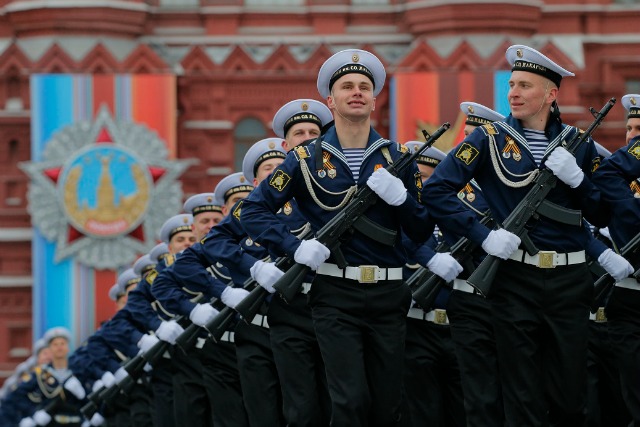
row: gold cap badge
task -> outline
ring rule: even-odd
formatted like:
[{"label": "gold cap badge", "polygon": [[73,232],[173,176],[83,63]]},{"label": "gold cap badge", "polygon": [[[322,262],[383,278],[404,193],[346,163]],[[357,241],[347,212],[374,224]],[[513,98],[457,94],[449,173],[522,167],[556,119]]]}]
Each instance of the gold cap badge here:
[{"label": "gold cap badge", "polygon": [[522,58],[523,57],[523,53],[522,49],[517,49],[516,52],[516,54],[518,58]]},{"label": "gold cap badge", "polygon": [[303,102],[301,106],[302,111],[307,111],[309,107],[307,103],[305,102]]},{"label": "gold cap badge", "polygon": [[630,98],[630,103],[635,106],[637,103],[635,98],[633,97]]},{"label": "gold cap badge", "polygon": [[275,147],[275,143],[272,141],[271,140],[268,144],[268,146],[270,149],[274,149]]},{"label": "gold cap badge", "polygon": [[359,58],[360,59],[358,54],[353,54],[352,57],[352,61],[355,63],[359,62]]},{"label": "gold cap badge", "polygon": [[244,183],[245,182],[245,178],[244,176],[240,176],[239,179],[240,183]]},{"label": "gold cap badge", "polygon": [[472,114],[474,113],[474,109],[473,106],[469,105],[467,108],[469,113]]},{"label": "gold cap badge", "polygon": [[207,200],[207,203],[211,203],[213,199],[211,196],[208,196],[206,200]]}]

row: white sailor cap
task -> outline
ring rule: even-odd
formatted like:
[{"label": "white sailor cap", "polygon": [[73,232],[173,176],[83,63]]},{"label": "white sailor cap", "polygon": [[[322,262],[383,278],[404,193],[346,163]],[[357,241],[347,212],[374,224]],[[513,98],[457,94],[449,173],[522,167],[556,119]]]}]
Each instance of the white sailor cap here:
[{"label": "white sailor cap", "polygon": [[540,75],[547,78],[560,87],[560,83],[563,77],[570,76],[574,76],[575,74],[561,67],[543,54],[532,48],[524,45],[511,45],[506,52],[506,59],[512,67],[512,71],[525,71]]},{"label": "white sailor cap", "polygon": [[[438,165],[441,161],[445,159],[446,154],[440,150],[434,147],[430,147],[426,150],[416,159],[417,163],[426,165],[434,167]],[[413,152],[417,151],[426,143],[419,141],[408,141],[403,145],[408,149]]]},{"label": "white sailor cap", "polygon": [[179,214],[170,218],[165,222],[161,228],[160,233],[160,240],[168,244],[171,238],[177,233],[187,231],[191,231],[191,226],[193,222],[193,218],[191,214]]},{"label": "white sailor cap", "polygon": [[492,123],[496,121],[504,121],[505,116],[481,104],[473,102],[463,102],[459,105],[461,110],[467,117],[465,123],[466,125],[479,126]]},{"label": "white sailor cap", "polygon": [[259,141],[252,145],[247,152],[244,157],[242,165],[242,174],[249,182],[253,182],[260,164],[268,159],[277,158],[285,159],[287,153],[284,147],[284,141],[279,138],[267,138]]},{"label": "white sailor cap", "polygon": [[217,200],[214,193],[201,193],[192,196],[186,200],[183,206],[184,211],[190,213],[195,217],[197,214],[205,212],[222,212],[222,201]]},{"label": "white sailor cap", "polygon": [[146,273],[150,270],[154,268],[156,264],[156,261],[152,260],[149,254],[145,254],[138,259],[133,265],[133,269],[134,273],[140,276],[144,275]]},{"label": "white sailor cap", "polygon": [[328,107],[323,103],[312,99],[297,99],[287,103],[278,110],[274,116],[272,123],[272,127],[275,134],[281,138],[285,138],[287,131],[294,125],[298,123],[305,122],[314,123],[318,125],[320,129],[333,120],[332,114]]},{"label": "white sailor cap", "polygon": [[45,339],[43,338],[39,338],[41,339],[36,340],[33,345],[33,354],[36,355],[45,348],[47,347],[47,343]]},{"label": "white sailor cap", "polygon": [[150,258],[156,263],[163,259],[170,252],[167,244],[163,242],[162,242],[153,247],[152,249],[149,253]]},{"label": "white sailor cap", "polygon": [[629,112],[627,118],[640,118],[640,95],[636,94],[627,94],[622,97],[622,104],[624,108]]},{"label": "white sailor cap", "polygon": [[70,342],[71,340],[71,335],[70,331],[66,328],[62,327],[55,327],[46,331],[43,337],[48,346],[54,338],[63,338]]},{"label": "white sailor cap", "polygon": [[112,285],[108,292],[109,299],[110,299],[115,302],[124,294],[123,290],[118,283],[114,283],[116,284]]},{"label": "white sailor cap", "polygon": [[117,283],[120,287],[124,294],[128,286],[133,285],[139,283],[141,279],[139,275],[134,272],[133,268],[129,268],[120,274],[117,279]]},{"label": "white sailor cap", "polygon": [[603,159],[608,157],[611,156],[612,153],[606,148],[600,144],[594,141],[595,146],[598,154]]},{"label": "white sailor cap", "polygon": [[215,188],[214,192],[217,199],[226,202],[231,195],[241,192],[251,192],[254,188],[250,180],[249,182],[242,172],[237,172],[227,176],[222,180],[221,180]]},{"label": "white sailor cap", "polygon": [[347,49],[336,53],[326,60],[321,67],[318,75],[317,84],[318,92],[323,98],[327,98],[330,94],[333,84],[342,76],[347,74],[356,73],[362,74],[368,77],[373,83],[373,95],[377,96],[381,91],[384,86],[386,74],[383,64],[377,57],[370,52],[358,49]]}]

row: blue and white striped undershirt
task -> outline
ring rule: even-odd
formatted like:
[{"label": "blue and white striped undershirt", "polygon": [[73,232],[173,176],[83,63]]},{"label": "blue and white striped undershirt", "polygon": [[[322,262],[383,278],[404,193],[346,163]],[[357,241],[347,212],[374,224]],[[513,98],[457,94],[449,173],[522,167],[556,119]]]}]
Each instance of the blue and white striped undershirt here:
[{"label": "blue and white striped undershirt", "polygon": [[537,165],[540,166],[541,162],[549,143],[544,131],[530,129],[524,128],[524,135],[528,143],[529,149],[532,154]]},{"label": "blue and white striped undershirt", "polygon": [[358,181],[360,168],[362,164],[365,150],[364,148],[350,148],[348,149],[343,149],[344,154],[347,160],[348,166],[356,182]]}]

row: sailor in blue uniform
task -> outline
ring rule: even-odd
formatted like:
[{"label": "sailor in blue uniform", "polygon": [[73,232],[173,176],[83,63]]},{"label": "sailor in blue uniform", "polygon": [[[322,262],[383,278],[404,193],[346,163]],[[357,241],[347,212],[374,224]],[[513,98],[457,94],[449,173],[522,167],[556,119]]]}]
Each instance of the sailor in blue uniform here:
[{"label": "sailor in blue uniform", "polygon": [[531,256],[519,247],[521,238],[503,229],[491,230],[480,224],[476,214],[461,203],[456,194],[474,177],[483,190],[495,221],[501,223],[527,193],[540,168],[546,166],[558,177],[558,183],[546,199],[566,208],[581,210],[586,220],[599,227],[607,224],[609,212],[600,201],[600,194],[590,180],[591,172],[598,156],[591,139],[578,149],[575,157],[559,145],[577,132],[576,128],[562,124],[556,100],[562,77],[574,75],[529,46],[515,45],[507,49],[506,56],[512,67],[508,97],[512,113],[504,121],[480,126],[448,155],[425,186],[424,193],[430,195],[424,201],[442,229],[460,232],[478,244],[488,253],[504,260],[497,272],[490,294],[507,425],[545,425],[549,422],[564,425],[579,425],[584,422],[588,311],[592,290],[592,282],[585,260],[585,249],[593,237],[586,227],[567,225],[543,216],[528,223],[528,234],[537,249],[544,252]]},{"label": "sailor in blue uniform", "polygon": [[[323,63],[318,76],[318,89],[334,116],[335,123],[319,141],[292,150],[282,164],[244,201],[241,220],[250,237],[275,255],[286,255],[317,272],[309,296],[315,332],[325,364],[332,405],[331,426],[391,426],[401,422],[402,385],[406,316],[411,300],[410,292],[402,280],[402,267],[407,259],[398,234],[401,226],[413,239],[425,241],[434,227],[427,224],[426,211],[418,200],[419,172],[415,164],[396,179],[384,168],[402,155],[402,146],[381,137],[371,126],[370,114],[375,107],[375,98],[383,88],[386,74],[382,64],[372,53],[351,48],[337,53]],[[294,198],[313,230],[318,230],[349,202],[358,187],[367,185],[382,198],[367,214],[368,219],[390,232],[390,240],[356,231],[341,246],[348,266],[344,269],[335,264],[337,256],[316,239],[300,240],[274,214]],[[400,217],[419,216],[415,221],[401,221]]]},{"label": "sailor in blue uniform", "polygon": [[[465,426],[465,418],[459,368],[447,316],[447,301],[451,292],[445,285],[440,291],[432,307],[421,307],[416,303],[410,308],[407,317],[407,328],[405,348],[405,371],[404,380],[410,413],[411,425],[416,426],[430,425]],[[403,242],[408,255],[408,261],[405,265],[403,277],[406,281],[422,266],[428,269],[448,283],[452,282],[464,268],[447,252],[434,252],[441,238],[435,234],[426,243],[416,243],[403,235]],[[434,147],[429,147],[417,160],[423,184],[428,180],[435,168],[445,157],[445,153]],[[403,145],[410,151],[416,151],[425,143],[417,141],[409,141]]]},{"label": "sailor in blue uniform", "polygon": [[[40,401],[39,408],[31,417],[36,426],[81,426],[82,418],[79,409],[86,394],[85,389],[69,368],[68,363],[69,346],[71,338],[70,332],[61,326],[47,330],[44,337],[51,351],[52,359],[50,364],[37,366],[28,378],[23,378],[23,382],[18,386],[16,393],[19,397],[25,391],[31,395],[28,400],[34,399]],[[45,410],[45,406],[54,399],[60,399],[56,405]],[[20,425],[30,425],[27,420],[23,420]],[[20,405],[25,400],[10,403]]]},{"label": "sailor in blue uniform", "polygon": [[[466,271],[453,281],[453,289],[447,305],[447,315],[450,322],[451,334],[457,349],[457,356],[460,367],[461,379],[467,426],[471,427],[500,426],[504,425],[504,414],[500,387],[493,325],[491,321],[492,312],[490,302],[475,292],[473,287],[466,282],[466,278],[481,258],[481,256],[474,256],[470,266],[466,265]],[[467,137],[479,126],[505,120],[504,116],[485,106],[474,102],[462,102],[459,107],[466,116],[464,133]],[[488,213],[488,206],[483,194],[476,182],[472,180],[463,187],[458,194],[459,200],[480,219]],[[476,251],[483,255],[482,249]],[[457,239],[462,236],[451,236]]]},{"label": "sailor in blue uniform", "polygon": [[[204,328],[194,348],[174,351],[172,358],[176,371],[173,376],[174,398],[175,417],[191,427],[200,425],[243,426],[247,424],[233,359],[234,348],[231,334],[227,334],[227,342],[217,345],[206,339],[207,334]],[[177,254],[175,261],[156,276],[151,290],[165,314],[171,317],[179,315],[202,327],[219,313],[210,303],[215,298],[219,298],[228,285],[210,275],[200,242],[196,243]],[[185,202],[184,209],[192,213],[195,225],[201,215],[208,217],[218,209],[218,199],[212,193],[204,193],[192,197]],[[213,225],[213,221],[209,220],[196,227],[192,227],[196,239],[200,241]]]},{"label": "sailor in blue uniform", "polygon": [[[265,305],[249,324],[239,321],[235,329],[236,351],[243,396],[250,426],[280,426],[284,424],[282,409],[282,395],[270,342],[270,332]],[[227,268],[235,284],[242,284],[253,275],[257,268],[263,273],[256,281],[263,286],[271,285],[281,273],[269,260],[266,251],[247,237],[240,223],[240,215],[244,198],[250,193],[242,191],[242,199],[238,197],[228,214],[202,241],[205,255],[211,264],[218,262]],[[236,182],[228,178],[220,182],[214,191],[220,197],[229,198],[228,193],[238,193],[232,189],[240,184],[257,184],[254,174],[264,178],[281,162],[284,156],[283,141],[278,138],[267,138],[253,145],[246,154],[243,163],[261,147],[266,147],[257,168],[243,168],[243,172],[234,174]],[[248,293],[246,289],[227,288],[220,297],[221,301],[233,309]]]},{"label": "sailor in blue uniform", "polygon": [[[633,425],[640,425],[640,389],[637,384],[640,373],[640,341],[639,337],[640,325],[640,285],[636,279],[626,274],[621,277],[616,277],[617,283],[610,295],[605,309],[610,340],[616,355],[624,400],[633,420]],[[604,199],[611,204],[612,216],[608,229],[614,246],[618,251],[640,232],[640,199],[632,187],[640,175],[640,135],[629,140],[627,145],[619,149],[602,162],[594,174],[594,181],[601,191]],[[640,95],[631,94],[623,96],[623,104],[628,111],[628,137],[629,130],[631,119],[640,119]],[[628,259],[636,272],[640,264],[640,259],[637,252]]]}]

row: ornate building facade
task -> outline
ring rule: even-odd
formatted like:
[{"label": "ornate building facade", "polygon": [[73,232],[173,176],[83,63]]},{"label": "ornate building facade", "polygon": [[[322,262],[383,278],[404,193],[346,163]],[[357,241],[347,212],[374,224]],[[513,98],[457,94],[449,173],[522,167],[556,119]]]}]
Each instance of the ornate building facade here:
[{"label": "ornate building facade", "polygon": [[[352,46],[375,52],[387,66],[388,84],[378,98],[373,122],[381,134],[399,138],[397,123],[412,112],[403,110],[398,101],[410,94],[411,75],[423,75],[426,82],[414,103],[419,123],[433,125],[443,121],[456,121],[459,102],[465,99],[499,107],[500,73],[509,71],[503,52],[512,43],[530,44],[577,74],[563,83],[560,102],[565,122],[583,126],[590,118],[587,107],[599,107],[609,98],[640,91],[640,36],[637,31],[640,9],[638,0],[151,0],[0,0],[0,254],[0,382],[31,352],[32,229],[27,204],[28,177],[19,168],[17,163],[30,160],[30,77],[35,74],[59,73],[120,74],[175,74],[178,106],[175,116],[177,135],[177,157],[199,159],[181,176],[185,196],[211,190],[222,177],[238,169],[245,151],[252,142],[272,135],[270,120],[279,107],[291,99],[309,97],[318,99],[315,81],[320,64],[335,51]],[[618,105],[595,135],[599,142],[613,150],[623,144],[625,113]]]}]

